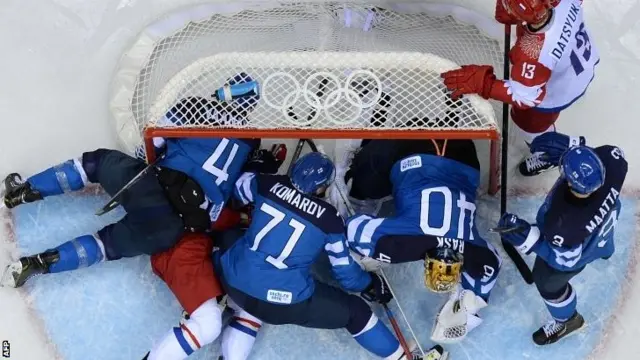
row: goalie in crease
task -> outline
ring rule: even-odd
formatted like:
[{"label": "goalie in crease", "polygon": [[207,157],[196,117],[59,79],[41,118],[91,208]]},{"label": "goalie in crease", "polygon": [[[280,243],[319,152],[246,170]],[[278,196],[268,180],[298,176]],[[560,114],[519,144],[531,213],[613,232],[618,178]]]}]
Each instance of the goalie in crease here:
[{"label": "goalie in crease", "polygon": [[[466,334],[481,323],[479,310],[486,306],[501,266],[501,259],[492,245],[485,241],[475,226],[475,199],[480,177],[480,168],[474,143],[470,140],[437,141],[433,140],[365,140],[360,144],[355,144],[338,156],[336,181],[327,191],[329,199],[345,216],[349,212],[345,205],[346,193],[357,214],[347,218],[347,238],[349,247],[362,257],[363,266],[372,269],[390,263],[425,261],[425,282],[428,288],[437,292],[451,292],[450,298],[441,311],[431,339],[437,342],[448,343],[462,340]],[[392,198],[394,207],[390,212],[396,215],[384,217],[375,217],[385,211],[383,203]],[[459,301],[464,310],[453,316],[454,304]],[[451,111],[446,117],[455,119]],[[356,153],[351,162],[349,153]]]}]

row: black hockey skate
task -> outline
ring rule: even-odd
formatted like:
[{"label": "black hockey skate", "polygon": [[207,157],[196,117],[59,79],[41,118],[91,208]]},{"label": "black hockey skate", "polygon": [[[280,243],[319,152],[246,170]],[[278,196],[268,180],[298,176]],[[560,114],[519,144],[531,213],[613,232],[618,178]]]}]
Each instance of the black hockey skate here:
[{"label": "black hockey skate", "polygon": [[535,332],[533,334],[533,341],[538,345],[546,345],[555,343],[561,339],[577,332],[585,327],[585,320],[578,312],[565,322],[560,322],[552,321]]},{"label": "black hockey skate", "polygon": [[7,266],[1,280],[0,285],[17,288],[23,286],[26,282],[26,281],[35,276],[48,273],[51,265],[59,260],[59,255],[57,251],[50,251],[32,256],[19,258],[19,260]]},{"label": "black hockey skate", "polygon": [[531,155],[522,161],[519,166],[519,170],[521,175],[529,177],[538,175],[546,171],[556,168],[558,166],[541,159],[542,153],[536,153]]},{"label": "black hockey skate", "polygon": [[435,345],[425,353],[425,355],[423,358],[418,351],[414,350],[410,359],[408,359],[404,353],[398,360],[448,360],[448,352],[444,350],[444,348],[440,345]]},{"label": "black hockey skate", "polygon": [[20,175],[16,173],[12,173],[7,176],[4,181],[4,188],[3,201],[5,206],[10,209],[22,204],[29,203],[43,199],[42,195],[36,190],[32,189],[30,183],[23,181]]}]

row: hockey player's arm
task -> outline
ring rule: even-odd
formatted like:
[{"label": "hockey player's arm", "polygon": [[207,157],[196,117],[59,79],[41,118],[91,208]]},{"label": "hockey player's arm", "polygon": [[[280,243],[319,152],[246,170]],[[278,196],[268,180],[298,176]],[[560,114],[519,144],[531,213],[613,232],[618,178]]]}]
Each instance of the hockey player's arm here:
[{"label": "hockey player's arm", "polygon": [[511,243],[520,252],[527,255],[533,252],[555,268],[562,269],[567,271],[574,270],[574,266],[582,259],[583,242],[571,242],[576,239],[570,239],[566,242],[564,237],[559,235],[546,235],[550,238],[545,237],[544,233],[550,234],[550,232],[541,230],[537,225],[529,223],[513,214],[505,213],[501,218],[498,225],[501,228],[510,228],[517,229],[516,231],[508,232],[502,234],[502,238]]},{"label": "hockey player's arm", "polygon": [[239,201],[244,205],[247,205],[254,202],[255,196],[257,192],[257,183],[256,174],[252,172],[245,172],[237,180],[233,189],[233,198]]},{"label": "hockey player's arm", "polygon": [[346,239],[343,233],[338,234],[327,234],[325,245],[325,250],[328,256],[332,269],[335,278],[346,291],[359,292],[368,287],[371,282],[371,276],[361,268],[350,255]]},{"label": "hockey player's arm", "polygon": [[546,94],[546,85],[551,76],[551,70],[536,60],[528,58],[518,58],[513,63],[511,80],[495,80],[491,87],[489,98],[506,103],[520,109],[525,109],[535,107],[540,104]]}]

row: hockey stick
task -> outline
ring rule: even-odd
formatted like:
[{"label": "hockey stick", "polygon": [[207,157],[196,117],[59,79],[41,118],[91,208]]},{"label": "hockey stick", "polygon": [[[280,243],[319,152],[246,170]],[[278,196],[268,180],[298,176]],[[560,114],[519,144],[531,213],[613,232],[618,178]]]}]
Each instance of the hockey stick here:
[{"label": "hockey stick", "polygon": [[412,359],[412,354],[409,346],[401,331],[393,313],[387,304],[382,304],[383,307],[395,333],[408,359]]},{"label": "hockey stick", "polygon": [[[503,115],[502,124],[501,165],[501,193],[500,210],[501,214],[505,214],[507,210],[507,180],[508,166],[507,162],[508,154],[509,116],[509,107],[508,103],[503,103],[502,114]],[[501,237],[502,246],[509,257],[515,265],[521,276],[527,284],[533,284],[533,278],[532,273],[527,264],[512,244]],[[511,36],[511,25],[505,25],[504,46],[504,80],[508,80],[510,76],[510,61],[509,57]]]},{"label": "hockey stick", "polygon": [[[392,295],[395,300],[402,317],[406,324],[422,356],[425,357],[425,353],[422,347],[419,342],[417,337],[414,331],[395,294],[393,290],[387,277],[382,268],[380,268],[379,272],[381,276],[387,284]],[[343,192],[337,187],[336,188],[350,215],[353,216],[355,212],[352,206]],[[395,325],[392,321],[392,325],[401,344],[404,339],[404,337],[400,331],[399,326],[396,330],[397,321]],[[389,310],[385,303],[385,311]],[[388,311],[387,315],[391,314],[392,317],[394,315]],[[406,355],[411,359],[410,355]],[[391,323],[391,316],[390,321]]]},{"label": "hockey stick", "polygon": [[157,164],[160,160],[164,159],[166,153],[162,153],[161,155],[157,157],[154,161],[149,164],[134,177],[126,184],[101,208],[95,213],[97,216],[101,216],[111,211],[120,205],[121,200],[125,193]]},{"label": "hockey stick", "polygon": [[514,233],[517,232],[521,231],[525,229],[525,228],[526,227],[518,225],[520,226],[506,227],[498,227],[490,228],[489,231],[493,233],[504,234]]}]

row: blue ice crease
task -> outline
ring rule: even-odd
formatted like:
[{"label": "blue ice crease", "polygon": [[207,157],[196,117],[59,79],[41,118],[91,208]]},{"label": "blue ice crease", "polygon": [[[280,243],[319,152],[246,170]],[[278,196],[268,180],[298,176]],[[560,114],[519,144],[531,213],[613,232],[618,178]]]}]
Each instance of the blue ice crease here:
[{"label": "blue ice crease", "polygon": [[[102,264],[79,271],[38,277],[24,287],[34,300],[33,306],[42,319],[48,335],[65,360],[101,359],[106,360],[141,359],[154,342],[178,322],[181,310],[171,293],[151,271],[148,256]],[[634,216],[638,202],[633,198],[623,198],[623,209],[616,231],[616,254],[608,261],[599,261],[591,265],[572,282],[578,293],[579,309],[589,324],[588,329],[560,343],[546,347],[535,347],[530,339],[531,333],[548,320],[547,312],[534,286],[526,286],[505,254],[502,271],[488,307],[481,312],[485,322],[459,345],[447,346],[454,360],[541,359],[584,360],[601,340],[622,289],[630,281],[625,278],[630,256],[635,249]],[[103,195],[71,194],[15,208],[16,233],[21,254],[39,252],[80,235],[94,232],[106,224],[116,220],[124,214],[120,209],[100,218],[92,214],[108,199]],[[289,326],[265,326],[259,335],[251,359],[368,359],[372,358],[353,341],[346,330],[315,330]],[[436,313],[445,300],[445,296],[428,293],[423,284],[421,263],[393,266],[388,272],[393,286],[423,346],[430,347],[429,336]],[[498,201],[489,197],[478,202],[477,219],[481,232],[493,225],[498,217]],[[523,197],[511,200],[508,209],[532,221],[543,197]],[[214,359],[219,353],[218,342],[194,354],[193,359]],[[497,248],[501,249],[498,238],[490,238]],[[397,307],[393,303],[392,308],[399,318]],[[381,309],[376,309],[379,316],[385,318]]]}]

